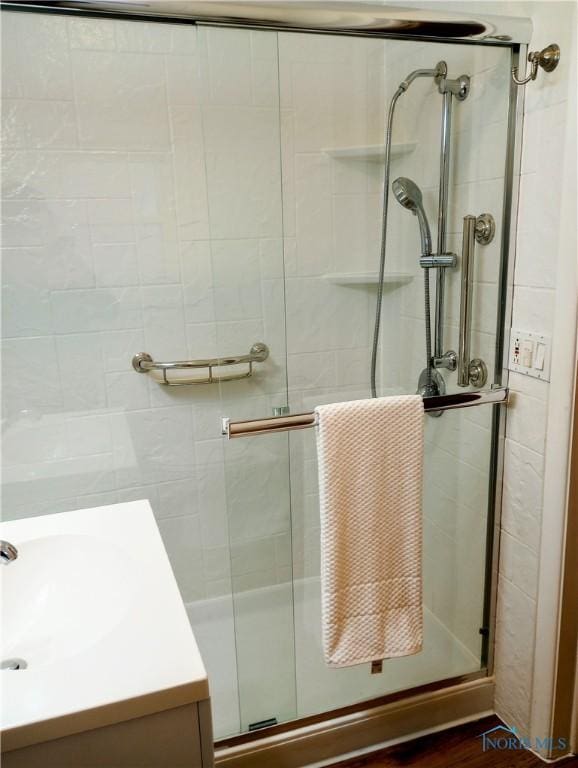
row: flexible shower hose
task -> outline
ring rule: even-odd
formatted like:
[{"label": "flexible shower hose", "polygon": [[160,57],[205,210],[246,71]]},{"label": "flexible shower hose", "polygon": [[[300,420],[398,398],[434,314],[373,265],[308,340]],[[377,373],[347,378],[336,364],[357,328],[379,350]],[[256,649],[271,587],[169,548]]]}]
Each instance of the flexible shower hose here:
[{"label": "flexible shower hose", "polygon": [[388,112],[385,134],[385,162],[383,196],[379,275],[378,282],[376,309],[373,339],[371,365],[371,397],[376,398],[376,373],[383,293],[383,285],[385,266],[389,189],[391,142],[392,135],[393,117],[397,101],[405,89],[399,86],[392,98]]},{"label": "flexible shower hose", "polygon": [[[396,103],[400,96],[405,92],[406,88],[400,86],[394,94],[389,107],[386,125],[385,138],[385,162],[383,196],[380,259],[375,318],[372,349],[370,380],[372,397],[376,399],[376,374],[381,318],[381,313],[383,297],[383,284],[385,272],[385,265],[387,234],[387,226],[389,195],[390,161],[393,119]],[[424,273],[424,288],[425,322],[427,386],[428,390],[432,387],[431,321],[430,302],[429,268],[425,268]]]}]

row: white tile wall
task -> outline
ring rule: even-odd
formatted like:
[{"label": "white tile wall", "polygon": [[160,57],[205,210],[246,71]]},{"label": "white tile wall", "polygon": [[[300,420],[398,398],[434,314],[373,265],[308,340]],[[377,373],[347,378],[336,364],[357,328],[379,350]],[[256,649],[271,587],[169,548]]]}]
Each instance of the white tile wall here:
[{"label": "white tile wall", "polygon": [[[380,166],[369,166],[362,161],[336,161],[322,150],[332,147],[379,143],[383,127],[382,88],[384,46],[382,42],[295,34],[279,34],[279,59],[286,289],[289,402],[293,412],[311,409],[318,403],[369,396],[368,377],[375,291],[336,285],[326,278],[336,272],[363,272],[373,267],[379,248],[376,242],[379,227],[378,190],[372,182],[381,175]],[[291,495],[293,572],[296,578],[319,574],[319,521],[314,434],[291,433]]]},{"label": "white tile wall", "polygon": [[[576,50],[576,7],[573,2],[527,3],[508,3],[504,12],[531,17],[534,28],[530,49],[540,48],[555,40],[566,53],[555,73],[540,79],[526,93],[514,294],[513,325],[547,333],[553,333],[556,311],[557,268],[559,261],[575,257],[575,243],[563,239],[560,225],[561,195],[565,179],[574,175],[571,147],[576,138],[568,132],[569,117],[576,112],[576,95],[571,89],[572,50]],[[543,508],[544,457],[550,384],[511,374],[510,382],[517,395],[507,423],[507,432],[500,565],[502,575],[499,592],[496,656],[496,705],[498,714],[525,734],[530,732],[537,588],[542,515],[548,513]],[[545,196],[541,193],[545,184],[552,186],[551,193]]]},{"label": "white tile wall", "polygon": [[[453,180],[456,189],[451,201],[450,232],[459,233],[463,214],[492,210],[500,230],[509,74],[507,58],[502,50],[479,52],[471,48],[344,40],[280,34],[280,68],[285,232],[296,239],[286,244],[288,369],[291,404],[301,411],[325,401],[367,396],[375,289],[337,286],[323,278],[333,272],[377,271],[379,252],[382,164],[330,158],[323,148],[382,143],[385,100],[408,71],[446,58],[453,76],[466,71],[472,75],[472,99],[455,106]],[[425,536],[427,601],[446,626],[476,654],[480,649],[490,428],[490,413],[474,417],[452,414],[428,423],[425,493],[427,523]],[[424,362],[423,297],[422,274],[418,266],[419,236],[415,220],[391,200],[387,269],[408,271],[416,276],[411,284],[385,291],[382,333],[382,391],[412,391]],[[396,141],[418,141],[416,152],[393,161],[391,174],[412,176],[424,189],[430,221],[436,222],[440,101],[429,82],[418,81],[400,103],[396,121]],[[294,565],[297,576],[317,574],[319,566],[316,468],[313,437],[307,433],[290,435]],[[478,259],[474,325],[476,349],[493,365],[500,237]],[[459,276],[449,276],[447,321],[449,341],[456,345],[459,304]],[[486,163],[476,165],[474,149],[479,143],[480,129],[486,145]],[[456,234],[451,245],[458,251],[461,238]],[[346,60],[350,71],[345,77],[341,68]]]},{"label": "white tile wall", "polygon": [[[234,574],[240,588],[287,579],[288,493],[286,450],[225,453],[219,435],[220,415],[260,415],[285,402],[285,350],[277,46],[275,34],[174,26],[6,13],[3,17],[3,287],[5,463],[3,514],[16,517],[144,497],[151,499],[185,601],[231,592],[228,513],[233,514]],[[245,352],[260,339],[270,343],[271,357],[252,381],[220,387],[166,390],[131,369],[131,355],[143,349],[164,360]],[[234,494],[235,504],[228,510],[227,493]]]},{"label": "white tile wall", "polygon": [[[451,184],[448,223],[448,249],[460,254],[462,216],[489,211],[495,216],[498,234],[491,245],[476,250],[472,344],[474,353],[484,358],[493,377],[501,223],[508,101],[508,60],[505,51],[468,49],[463,46],[427,45],[416,47],[399,42],[387,49],[387,87],[392,91],[408,72],[418,67],[431,67],[440,59],[446,60],[451,78],[467,72],[471,78],[471,90],[467,100],[453,104]],[[424,493],[426,604],[453,634],[475,655],[480,652],[484,568],[484,548],[487,506],[487,483],[490,445],[491,413],[445,414],[441,419],[427,419]],[[399,293],[400,305],[391,322],[384,322],[385,342],[394,358],[402,360],[401,377],[396,380],[391,373],[391,359],[382,355],[382,378],[411,392],[425,363],[423,277],[418,265],[420,235],[415,220],[391,197],[388,257],[392,267],[414,274],[414,280]],[[416,150],[392,162],[392,174],[410,176],[422,189],[435,243],[438,194],[441,101],[430,80],[418,80],[398,103],[394,141],[416,141]],[[445,349],[458,348],[460,270],[446,272]],[[444,374],[449,392],[457,390],[455,374]],[[432,307],[434,303],[435,272],[431,274]],[[483,163],[478,149],[483,144]]]}]

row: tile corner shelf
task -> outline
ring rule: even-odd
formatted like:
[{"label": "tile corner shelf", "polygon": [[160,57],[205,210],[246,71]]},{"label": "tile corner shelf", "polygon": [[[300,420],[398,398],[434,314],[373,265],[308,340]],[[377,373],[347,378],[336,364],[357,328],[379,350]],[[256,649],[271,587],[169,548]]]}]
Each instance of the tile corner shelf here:
[{"label": "tile corner shelf", "polygon": [[[385,155],[385,147],[382,143],[375,145],[363,145],[327,148],[323,148],[322,152],[327,155],[336,159],[361,159],[373,162],[383,162]],[[418,142],[408,142],[404,143],[394,143],[391,147],[391,157],[394,158],[409,154],[415,150]]]},{"label": "tile corner shelf", "polygon": [[[337,285],[348,285],[377,286],[379,277],[377,272],[367,273],[369,272],[359,272],[357,273],[336,273],[323,275],[325,280]],[[412,273],[398,272],[391,272],[384,275],[383,285],[399,285],[408,283],[412,281],[414,277]]]}]

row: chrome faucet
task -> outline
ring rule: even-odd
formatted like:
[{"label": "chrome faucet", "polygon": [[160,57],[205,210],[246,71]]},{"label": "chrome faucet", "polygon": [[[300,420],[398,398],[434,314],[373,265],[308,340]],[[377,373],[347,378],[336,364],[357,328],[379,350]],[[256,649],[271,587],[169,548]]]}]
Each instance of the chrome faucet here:
[{"label": "chrome faucet", "polygon": [[17,559],[18,555],[18,551],[16,547],[7,541],[3,540],[0,540],[0,560],[3,565],[7,565]]}]

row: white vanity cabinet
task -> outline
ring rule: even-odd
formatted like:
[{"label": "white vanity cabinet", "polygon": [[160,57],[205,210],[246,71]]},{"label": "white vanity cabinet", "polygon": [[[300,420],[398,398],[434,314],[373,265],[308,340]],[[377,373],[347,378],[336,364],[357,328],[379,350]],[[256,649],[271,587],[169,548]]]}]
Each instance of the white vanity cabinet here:
[{"label": "white vanity cabinet", "polygon": [[1,670],[2,767],[9,768],[212,768],[213,764],[213,742],[208,678],[148,501],[140,501],[0,523],[0,537],[16,546],[19,556],[2,569],[2,660],[21,659],[20,669]]},{"label": "white vanity cabinet", "polygon": [[209,699],[198,703],[166,710],[157,713],[35,744],[2,753],[2,768],[123,768],[213,768],[213,747]]}]

